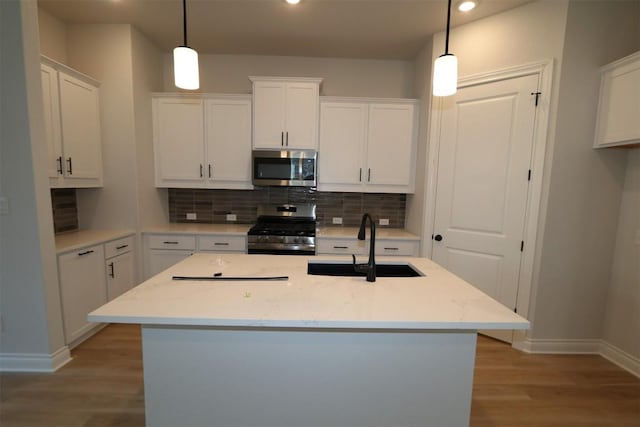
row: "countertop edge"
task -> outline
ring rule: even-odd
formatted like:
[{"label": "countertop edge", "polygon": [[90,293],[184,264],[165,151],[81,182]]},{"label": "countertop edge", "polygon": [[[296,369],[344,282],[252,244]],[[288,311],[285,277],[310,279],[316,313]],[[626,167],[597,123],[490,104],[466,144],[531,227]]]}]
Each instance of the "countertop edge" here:
[{"label": "countertop edge", "polygon": [[135,235],[135,231],[131,229],[111,230],[97,229],[88,229],[84,230],[79,230],[55,235],[56,250],[56,254],[59,255],[86,247],[104,243],[126,237]]}]

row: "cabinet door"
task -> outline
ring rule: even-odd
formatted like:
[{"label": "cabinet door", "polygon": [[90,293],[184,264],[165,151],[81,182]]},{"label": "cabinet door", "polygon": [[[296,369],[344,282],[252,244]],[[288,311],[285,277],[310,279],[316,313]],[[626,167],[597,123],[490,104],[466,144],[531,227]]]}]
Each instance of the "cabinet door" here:
[{"label": "cabinet door", "polygon": [[268,82],[254,82],[253,87],[253,144],[255,148],[284,148],[285,117],[285,84],[281,82]]},{"label": "cabinet door", "polygon": [[155,170],[157,187],[182,186],[200,186],[204,184],[204,143],[203,104],[201,100],[180,98],[154,98],[153,105]]},{"label": "cabinet door", "polygon": [[360,103],[322,102],[320,109],[320,136],[318,160],[319,164],[318,171],[318,189],[324,191],[362,191],[363,179],[363,156],[365,152],[366,136],[366,120],[368,108],[367,104]]},{"label": "cabinet door", "polygon": [[205,102],[205,135],[207,158],[205,171],[209,188],[246,189],[253,188],[251,182],[251,100],[236,100],[212,99]]},{"label": "cabinet door", "polygon": [[106,303],[107,299],[106,290],[106,283],[104,265],[104,252],[102,244],[74,252],[60,255],[58,259],[63,314],[65,335],[67,344],[72,342],[90,330],[95,324],[86,321],[87,314]]},{"label": "cabinet door", "polygon": [[89,179],[102,180],[102,162],[99,93],[98,88],[83,81],[59,71],[58,77],[60,100],[60,110],[62,133],[63,148],[65,159],[65,174],[67,179]]},{"label": "cabinet door", "polygon": [[48,176],[51,178],[57,178],[63,175],[63,160],[60,118],[59,93],[57,71],[51,67],[41,64],[41,77],[43,97],[45,137],[48,153]]},{"label": "cabinet door", "polygon": [[285,135],[284,140],[286,149],[316,149],[317,145],[318,121],[319,86],[315,83],[298,82],[286,83],[285,110]]},{"label": "cabinet door", "polygon": [[147,279],[159,273],[174,265],[193,254],[193,251],[185,250],[172,250],[150,249],[148,254],[147,275]]},{"label": "cabinet door", "polygon": [[640,93],[640,51],[613,63],[603,69],[601,78],[600,95],[594,146],[597,148],[601,147],[636,144],[640,143]]},{"label": "cabinet door", "polygon": [[109,301],[124,293],[133,287],[135,283],[135,272],[134,257],[132,252],[128,252],[106,260],[107,286],[107,298]]},{"label": "cabinet door", "polygon": [[369,110],[367,160],[366,179],[371,191],[377,190],[407,192],[413,191],[414,161],[414,106],[405,104],[371,104]]}]

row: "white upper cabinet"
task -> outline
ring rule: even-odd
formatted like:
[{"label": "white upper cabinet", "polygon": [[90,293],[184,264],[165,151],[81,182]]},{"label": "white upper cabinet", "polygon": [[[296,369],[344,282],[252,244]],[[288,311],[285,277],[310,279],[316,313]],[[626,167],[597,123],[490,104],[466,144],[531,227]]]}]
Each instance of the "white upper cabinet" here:
[{"label": "white upper cabinet", "polygon": [[594,144],[594,148],[640,144],[640,51],[636,53],[609,64],[601,68],[601,76],[600,95]]},{"label": "white upper cabinet", "polygon": [[312,78],[301,78],[249,77],[253,84],[253,147],[259,149],[316,149],[318,138],[319,85],[322,79]]},{"label": "white upper cabinet", "polygon": [[41,67],[41,77],[43,96],[45,135],[48,151],[48,172],[51,187],[70,187],[77,188],[102,186],[102,159],[99,90],[97,82],[63,65],[43,57]]},{"label": "white upper cabinet", "polygon": [[153,127],[155,160],[156,186],[161,187],[168,187],[173,185],[184,186],[198,186],[203,182],[204,176],[204,113],[202,100],[182,97],[162,97],[153,99]]},{"label": "white upper cabinet", "polygon": [[248,95],[217,95],[208,97],[155,94],[153,101],[154,142],[156,187],[192,188],[251,189],[251,101]]},{"label": "white upper cabinet", "polygon": [[205,135],[207,159],[206,176],[212,186],[218,188],[226,188],[247,189],[252,188],[251,181],[251,103],[250,99],[208,99],[205,103]]},{"label": "white upper cabinet", "polygon": [[321,100],[318,186],[318,190],[325,191],[413,193],[415,185],[415,159],[417,143],[417,102],[412,100],[401,100],[385,101],[345,98],[327,98]]}]

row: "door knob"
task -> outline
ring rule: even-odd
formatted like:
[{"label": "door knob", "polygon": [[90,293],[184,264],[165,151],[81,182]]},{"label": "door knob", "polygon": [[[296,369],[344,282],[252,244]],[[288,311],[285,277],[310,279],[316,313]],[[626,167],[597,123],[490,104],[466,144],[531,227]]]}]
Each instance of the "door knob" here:
[{"label": "door knob", "polygon": [[443,237],[439,234],[436,234],[433,238],[434,240],[440,242],[438,241],[442,241]]}]

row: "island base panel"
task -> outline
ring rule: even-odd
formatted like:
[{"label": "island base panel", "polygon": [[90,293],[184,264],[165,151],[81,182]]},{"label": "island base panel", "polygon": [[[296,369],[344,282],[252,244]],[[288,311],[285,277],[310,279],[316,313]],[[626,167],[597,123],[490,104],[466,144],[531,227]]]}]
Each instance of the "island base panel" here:
[{"label": "island base panel", "polygon": [[231,329],[143,326],[143,344],[146,420],[148,427],[170,426],[317,427],[466,426],[469,422],[476,340],[476,331],[438,331],[434,332],[289,329]]}]

